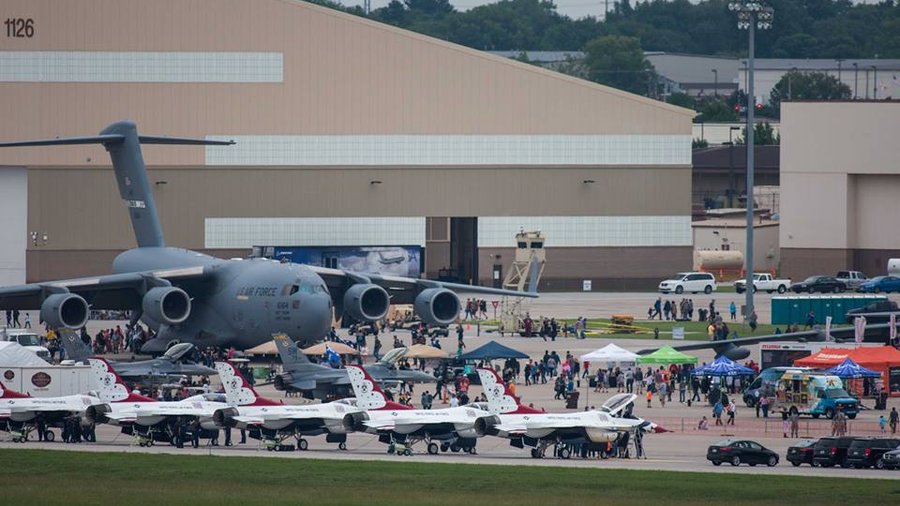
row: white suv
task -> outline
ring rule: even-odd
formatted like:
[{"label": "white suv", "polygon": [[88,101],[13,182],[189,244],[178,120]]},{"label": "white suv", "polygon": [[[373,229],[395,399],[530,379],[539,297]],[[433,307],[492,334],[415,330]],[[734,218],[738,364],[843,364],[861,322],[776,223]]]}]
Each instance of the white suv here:
[{"label": "white suv", "polygon": [[696,293],[701,292],[708,294],[717,289],[715,277],[711,273],[697,272],[685,272],[683,273],[678,273],[666,280],[662,281],[659,285],[659,291],[663,293],[668,293],[672,292],[679,294],[686,292]]}]

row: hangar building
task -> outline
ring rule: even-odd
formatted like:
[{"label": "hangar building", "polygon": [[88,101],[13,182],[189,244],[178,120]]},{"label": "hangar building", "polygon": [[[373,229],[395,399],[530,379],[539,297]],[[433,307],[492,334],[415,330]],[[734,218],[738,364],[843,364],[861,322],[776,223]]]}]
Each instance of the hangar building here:
[{"label": "hangar building", "polygon": [[[143,149],[168,243],[227,257],[246,256],[252,246],[421,246],[426,277],[449,271],[461,279],[490,284],[494,265],[508,266],[513,257],[514,235],[521,229],[542,231],[547,235],[548,263],[542,289],[580,289],[587,278],[595,289],[654,286],[663,275],[691,267],[691,111],[307,3],[289,0],[72,0],[6,0],[3,9],[15,26],[0,42],[0,140],[92,135],[116,120],[134,119],[142,134],[235,139],[235,147],[148,146]],[[0,236],[0,284],[107,273],[114,255],[136,245],[104,151],[97,145],[0,149]]]},{"label": "hangar building", "polygon": [[781,219],[780,236],[782,273],[797,278],[818,274],[833,274],[842,269],[861,270],[870,277],[886,274],[888,259],[900,257],[900,235],[896,230],[896,220],[900,213],[900,146],[896,141],[900,125],[900,102],[894,101],[858,102],[791,102],[782,105],[781,186]]}]

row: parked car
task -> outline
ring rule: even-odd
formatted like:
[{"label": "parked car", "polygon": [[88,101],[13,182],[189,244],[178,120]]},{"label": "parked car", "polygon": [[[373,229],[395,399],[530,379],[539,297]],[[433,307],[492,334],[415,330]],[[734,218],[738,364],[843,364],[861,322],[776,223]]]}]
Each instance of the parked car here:
[{"label": "parked car", "polygon": [[883,292],[887,293],[894,292],[900,292],[900,277],[892,276],[877,276],[861,284],[857,289],[858,292],[867,293],[879,293]]},{"label": "parked car", "polygon": [[855,289],[867,281],[866,275],[859,271],[839,271],[835,277],[840,281],[843,282],[848,289]]},{"label": "parked car", "polygon": [[728,462],[733,466],[738,466],[744,462],[752,466],[759,464],[765,464],[771,467],[778,464],[779,458],[777,454],[756,442],[747,440],[733,440],[727,439],[714,443],[708,447],[707,455],[707,459],[717,466],[724,462]]},{"label": "parked car", "polygon": [[802,464],[808,464],[815,467],[818,465],[814,463],[814,448],[818,440],[806,440],[789,447],[786,454],[786,458],[792,465],[796,467]]},{"label": "parked car", "polygon": [[814,447],[814,465],[818,465],[824,467],[832,467],[839,464],[842,467],[848,467],[846,460],[847,451],[854,439],[851,437],[826,437],[819,440]]},{"label": "parked car", "polygon": [[798,293],[809,292],[836,293],[846,291],[846,286],[842,281],[830,276],[812,276],[800,282],[791,285],[790,289],[794,292]]},{"label": "parked car", "polygon": [[865,468],[874,467],[877,469],[884,469],[884,464],[883,455],[889,451],[897,449],[900,445],[900,439],[888,438],[865,437],[855,439],[851,444],[847,452],[846,463],[856,468]]},{"label": "parked car", "polygon": [[[779,293],[785,293],[791,285],[791,279],[776,279],[771,274],[765,273],[754,273],[752,281],[754,292],[762,290],[772,294],[775,290]],[[737,280],[734,284],[737,293],[743,293],[745,290],[746,280]]]},{"label": "parked car", "polygon": [[717,289],[715,277],[711,273],[697,272],[683,272],[678,273],[666,280],[662,281],[659,285],[659,291],[663,293],[668,293],[672,292],[679,294],[686,292],[696,293],[701,292],[708,294]]},{"label": "parked car", "polygon": [[886,469],[900,469],[900,449],[896,449],[891,451],[885,452],[882,457],[885,470]]}]

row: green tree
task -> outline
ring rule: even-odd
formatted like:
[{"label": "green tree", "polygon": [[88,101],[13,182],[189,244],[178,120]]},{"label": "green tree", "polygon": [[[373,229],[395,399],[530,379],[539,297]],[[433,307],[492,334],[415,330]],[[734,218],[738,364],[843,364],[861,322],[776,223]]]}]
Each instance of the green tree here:
[{"label": "green tree", "polygon": [[834,76],[818,72],[811,72],[789,71],[776,84],[770,95],[770,103],[775,111],[780,111],[780,105],[783,100],[845,100],[851,98],[852,92],[850,87],[840,81]]},{"label": "green tree", "polygon": [[690,109],[694,109],[696,104],[696,100],[688,94],[680,92],[678,92],[670,95],[666,100],[667,103]]},{"label": "green tree", "polygon": [[653,67],[645,57],[638,38],[614,35],[608,35],[591,40],[586,44],[584,62],[588,70],[589,78],[593,81],[637,94],[648,94],[648,90],[652,88],[653,78]]},{"label": "green tree", "polygon": [[732,122],[738,120],[738,116],[731,105],[730,107],[727,102],[721,98],[716,98],[708,98],[698,105],[697,110],[700,114],[693,120],[696,122]]},{"label": "green tree", "polygon": [[[754,145],[775,145],[780,144],[780,137],[769,122],[763,122],[754,124]],[[736,144],[745,144],[747,130],[745,126],[742,130],[741,137],[737,139]]]}]

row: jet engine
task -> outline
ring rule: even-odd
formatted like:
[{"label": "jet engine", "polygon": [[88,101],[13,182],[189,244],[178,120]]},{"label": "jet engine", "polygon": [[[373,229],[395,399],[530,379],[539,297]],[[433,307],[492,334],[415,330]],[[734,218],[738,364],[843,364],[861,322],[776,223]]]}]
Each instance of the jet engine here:
[{"label": "jet engine", "polygon": [[62,328],[62,327],[74,329],[84,327],[88,320],[89,314],[89,307],[86,301],[79,295],[69,293],[67,294],[53,294],[49,296],[43,301],[40,311],[40,319],[45,322],[52,328]]},{"label": "jet engine", "polygon": [[89,405],[86,409],[82,420],[85,421],[89,424],[98,424],[106,421],[106,414],[110,412],[111,410],[110,406],[106,404]]},{"label": "jet engine", "polygon": [[369,283],[353,284],[345,293],[343,299],[343,303],[344,311],[355,320],[371,322],[384,318],[388,311],[390,303],[389,295],[385,289],[377,285]]},{"label": "jet engine", "polygon": [[191,300],[187,293],[183,290],[176,287],[156,287],[148,291],[143,297],[142,304],[144,314],[154,321],[167,325],[176,325],[182,323],[189,317],[191,310]]},{"label": "jet engine", "polygon": [[216,409],[212,417],[214,422],[217,427],[233,427],[236,425],[235,418],[239,413],[237,409],[232,407],[227,408]]},{"label": "jet engine", "polygon": [[474,424],[475,433],[480,437],[488,435],[496,435],[500,432],[495,427],[501,423],[500,417],[494,415],[489,416],[485,416],[477,418]]},{"label": "jet engine", "polygon": [[353,431],[364,431],[365,427],[364,423],[369,420],[369,416],[364,412],[347,413],[343,418],[343,424],[344,430],[348,432]]},{"label": "jet engine", "polygon": [[430,325],[446,326],[452,323],[458,318],[460,309],[460,302],[456,294],[448,289],[440,288],[429,288],[419,293],[415,300],[414,305],[415,312],[421,317],[424,322]]},{"label": "jet engine", "polygon": [[[287,386],[290,382],[290,377],[288,372],[284,374],[278,375],[275,376],[273,384],[276,390],[281,391],[285,391],[287,388]],[[287,378],[284,376],[288,376]]]}]

